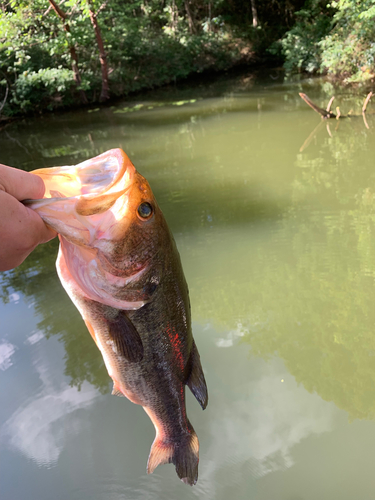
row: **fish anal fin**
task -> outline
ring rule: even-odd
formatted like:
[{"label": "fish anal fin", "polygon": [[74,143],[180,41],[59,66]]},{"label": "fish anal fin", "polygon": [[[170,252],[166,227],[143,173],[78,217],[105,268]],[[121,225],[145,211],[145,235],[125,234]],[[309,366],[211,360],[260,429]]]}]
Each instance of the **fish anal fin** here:
[{"label": "fish anal fin", "polygon": [[189,361],[191,368],[190,373],[186,381],[186,383],[195,397],[198,401],[202,408],[205,409],[208,403],[208,394],[207,387],[203,371],[200,360],[200,356],[194,341],[192,348]]},{"label": "fish anal fin", "polygon": [[171,463],[174,452],[174,443],[168,444],[163,442],[163,441],[156,438],[151,448],[148,460],[147,467],[147,473],[149,474],[153,473],[157,466],[162,464]]},{"label": "fish anal fin", "polygon": [[199,444],[198,439],[191,425],[189,424],[190,430],[190,434],[181,437],[179,441],[175,442],[164,441],[156,437],[151,448],[147,466],[147,473],[152,473],[158,465],[172,462],[175,466],[177,474],[184,483],[192,486],[196,484],[198,477],[199,449]]},{"label": "fish anal fin", "polygon": [[109,334],[113,342],[113,348],[116,353],[125,357],[128,362],[140,362],[143,358],[143,353],[144,353],[142,341],[137,330],[124,311],[119,311],[116,317],[107,320]]}]

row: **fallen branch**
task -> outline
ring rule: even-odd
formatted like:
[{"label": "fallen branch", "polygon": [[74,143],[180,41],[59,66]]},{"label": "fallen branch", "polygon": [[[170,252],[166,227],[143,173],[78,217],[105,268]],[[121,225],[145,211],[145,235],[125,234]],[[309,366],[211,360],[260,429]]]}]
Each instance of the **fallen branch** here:
[{"label": "fallen branch", "polygon": [[[354,118],[362,116],[365,127],[368,129],[370,128],[368,123],[366,119],[366,114],[367,106],[370,100],[373,95],[373,92],[369,92],[364,101],[361,114],[352,114],[352,110],[349,111],[347,115],[342,115],[340,109],[337,105],[336,109],[336,113],[331,112],[331,107],[335,96],[332,96],[328,103],[327,107],[328,108],[324,109],[315,104],[307,95],[303,93],[299,93],[300,97],[316,112],[320,114],[322,118],[326,119],[335,118],[337,121],[336,131],[339,125],[339,121],[343,118]],[[312,131],[301,147],[299,151],[301,152],[306,149],[317,134],[323,122],[322,120],[316,128]],[[333,137],[331,131],[329,127],[329,123],[327,121],[326,126],[328,135],[332,138]]]},{"label": "fallen branch", "polygon": [[[337,119],[362,116],[360,115],[355,115],[351,114],[351,111],[346,115],[341,114],[339,107],[336,107],[336,114],[330,111],[331,106],[335,96],[332,96],[328,104],[326,109],[324,109],[315,104],[307,95],[303,93],[299,93],[300,96],[311,108],[322,116],[322,118],[327,119],[333,118]],[[366,127],[368,128],[367,122],[365,118],[366,109],[369,102],[374,92],[369,92],[364,101],[362,108],[362,114]]]},{"label": "fallen branch", "polygon": [[330,107],[333,101],[334,97],[334,96],[331,98],[328,104],[326,109],[321,108],[311,101],[309,97],[305,94],[303,93],[299,93],[300,97],[315,111],[320,114],[323,118],[327,119],[328,118],[336,118],[336,115],[330,111]]},{"label": "fallen branch", "polygon": [[333,96],[332,96],[327,106],[326,111],[329,112],[330,112],[330,109],[332,104],[335,97]]},{"label": "fallen branch", "polygon": [[372,90],[367,96],[364,102],[362,109],[362,113],[365,113],[366,111],[367,105],[371,98],[373,94]]}]

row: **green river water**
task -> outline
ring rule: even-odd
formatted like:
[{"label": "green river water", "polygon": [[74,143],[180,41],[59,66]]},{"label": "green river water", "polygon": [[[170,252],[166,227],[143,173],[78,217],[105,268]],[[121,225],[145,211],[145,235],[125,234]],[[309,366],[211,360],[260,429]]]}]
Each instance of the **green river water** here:
[{"label": "green river water", "polygon": [[[367,128],[361,117],[325,123],[297,95],[303,91],[323,107],[336,90],[322,80],[284,81],[281,74],[272,70],[200,85],[163,89],[109,108],[78,111],[15,122],[0,132],[0,162],[27,170],[56,165],[74,164],[112,148],[122,147],[140,171],[147,178],[175,236],[190,289],[194,333],[209,389],[209,404],[204,413],[188,390],[188,415],[200,439],[199,480],[192,489],[179,481],[172,465],[160,466],[148,477],[145,468],[155,429],[142,409],[123,398],[111,396],[111,385],[100,355],[80,317],[61,286],[55,271],[57,241],[41,246],[18,269],[1,274],[0,287],[0,500],[145,500],[149,499],[282,500],[366,500],[375,498],[375,121],[370,101]],[[352,94],[346,90],[336,95],[341,111],[360,111],[365,91]]]}]

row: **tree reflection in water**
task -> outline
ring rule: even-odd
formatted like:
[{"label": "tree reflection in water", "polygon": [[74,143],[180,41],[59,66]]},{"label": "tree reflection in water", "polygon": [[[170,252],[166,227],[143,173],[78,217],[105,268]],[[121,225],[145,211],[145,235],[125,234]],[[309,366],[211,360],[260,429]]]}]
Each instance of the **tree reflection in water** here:
[{"label": "tree reflection in water", "polygon": [[[375,311],[374,306],[375,238],[375,170],[370,168],[369,157],[373,154],[374,128],[367,129],[358,121],[342,121],[338,130],[331,129],[331,136],[322,134],[302,151],[298,152],[304,138],[296,136],[294,153],[287,152],[295,163],[291,165],[283,158],[283,179],[279,175],[277,183],[289,184],[283,191],[274,186],[270,197],[266,180],[278,175],[278,164],[269,167],[272,161],[260,163],[267,172],[257,185],[249,173],[247,149],[240,150],[236,162],[231,161],[228,143],[215,144],[215,160],[201,168],[202,158],[196,152],[198,143],[205,152],[208,141],[204,129],[204,105],[185,115],[168,117],[168,109],[160,108],[149,122],[145,112],[132,114],[128,121],[108,110],[100,114],[93,113],[89,131],[67,122],[66,132],[57,119],[55,126],[61,129],[61,143],[56,143],[56,130],[48,140],[48,131],[54,126],[52,118],[38,134],[31,134],[19,124],[18,136],[29,152],[9,148],[9,163],[29,168],[75,163],[112,147],[123,147],[137,164],[137,151],[134,155],[121,142],[123,137],[131,137],[136,123],[138,132],[138,156],[148,139],[151,151],[143,157],[143,166],[151,166],[149,172],[142,171],[150,181],[179,245],[191,293],[193,319],[204,324],[211,320],[223,335],[218,341],[229,345],[240,338],[252,356],[269,357],[278,355],[298,382],[308,390],[346,410],[351,418],[375,419]],[[1,283],[2,297],[5,302],[13,291],[21,292],[34,307],[41,320],[38,326],[48,336],[57,335],[66,348],[65,372],[73,385],[80,386],[85,379],[105,393],[111,388],[101,356],[77,311],[60,285],[55,269],[57,240],[38,248],[19,268],[3,274]],[[286,89],[283,104],[286,114],[305,103],[299,103],[298,91],[308,91],[301,85],[292,85],[293,93]],[[250,100],[245,113],[256,113],[255,104],[261,105],[264,115],[275,108],[263,95]],[[169,125],[149,141],[149,125]],[[169,147],[173,142],[178,168],[170,167]],[[272,148],[262,144],[262,157],[267,157]],[[276,120],[263,118],[270,128]],[[230,164],[231,170],[218,168]],[[230,99],[223,112],[230,108]]]},{"label": "tree reflection in water", "polygon": [[53,335],[57,335],[60,341],[65,345],[65,373],[71,380],[71,384],[79,388],[85,380],[91,383],[103,393],[109,391],[109,379],[102,358],[81,317],[62,287],[55,270],[58,243],[57,239],[40,246],[17,268],[2,274],[0,284],[1,297],[4,303],[9,300],[9,295],[15,291],[21,292],[28,303],[32,304],[38,317],[42,318],[37,325],[38,329],[42,330],[48,338]]}]

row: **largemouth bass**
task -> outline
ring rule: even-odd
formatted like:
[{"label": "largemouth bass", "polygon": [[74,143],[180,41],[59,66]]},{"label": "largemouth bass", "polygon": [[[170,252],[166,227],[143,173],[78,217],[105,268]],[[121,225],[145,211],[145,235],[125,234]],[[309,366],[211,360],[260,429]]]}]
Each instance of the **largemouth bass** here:
[{"label": "largemouth bass", "polygon": [[197,436],[187,417],[185,405],[185,384],[189,387],[204,410],[208,401],[207,389],[198,351],[192,335],[189,294],[175,242],[147,181],[140,175],[122,149],[114,149],[77,165],[42,169],[32,172],[42,178],[46,187],[46,199],[25,201],[27,205],[37,211],[45,222],[59,233],[60,247],[57,262],[57,271],[64,288],[81,314],[92,337],[100,350],[109,374],[113,381],[113,394],[126,397],[131,401],[142,406],[155,426],[156,434],[148,459],[147,472],[151,474],[159,464],[173,463],[181,480],[191,485],[196,483],[198,475],[199,445]]}]

